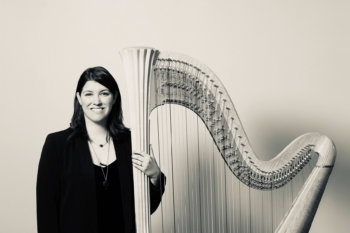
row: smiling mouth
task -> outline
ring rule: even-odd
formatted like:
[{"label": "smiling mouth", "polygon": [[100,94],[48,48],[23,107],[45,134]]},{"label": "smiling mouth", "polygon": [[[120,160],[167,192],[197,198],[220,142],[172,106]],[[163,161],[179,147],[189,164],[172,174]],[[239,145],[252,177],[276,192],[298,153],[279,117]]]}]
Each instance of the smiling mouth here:
[{"label": "smiling mouth", "polygon": [[104,108],[102,107],[93,107],[95,108],[91,108],[89,109],[95,112],[100,112],[104,110]]}]

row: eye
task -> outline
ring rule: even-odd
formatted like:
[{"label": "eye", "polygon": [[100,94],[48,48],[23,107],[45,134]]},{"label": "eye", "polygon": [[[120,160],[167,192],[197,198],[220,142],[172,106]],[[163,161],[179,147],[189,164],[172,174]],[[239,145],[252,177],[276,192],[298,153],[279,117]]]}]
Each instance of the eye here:
[{"label": "eye", "polygon": [[110,94],[110,92],[102,92],[102,95],[105,96],[109,96]]},{"label": "eye", "polygon": [[92,96],[92,93],[85,93],[84,96]]}]

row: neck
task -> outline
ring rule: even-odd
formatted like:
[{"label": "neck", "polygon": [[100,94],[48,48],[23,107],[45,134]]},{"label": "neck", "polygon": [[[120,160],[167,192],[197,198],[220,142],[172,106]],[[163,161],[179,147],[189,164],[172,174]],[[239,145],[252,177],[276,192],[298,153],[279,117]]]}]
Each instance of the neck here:
[{"label": "neck", "polygon": [[106,122],[96,123],[86,118],[85,117],[85,121],[87,133],[90,139],[94,141],[102,141],[106,139],[107,137],[108,131],[106,127]]}]

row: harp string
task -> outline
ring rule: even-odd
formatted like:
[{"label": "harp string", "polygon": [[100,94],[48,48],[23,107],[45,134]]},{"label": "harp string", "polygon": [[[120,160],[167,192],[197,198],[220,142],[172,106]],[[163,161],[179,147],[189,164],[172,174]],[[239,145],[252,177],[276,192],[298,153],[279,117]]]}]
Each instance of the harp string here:
[{"label": "harp string", "polygon": [[[201,203],[200,196],[198,195],[196,195],[196,203],[198,204],[199,208],[199,215],[196,216],[199,216],[199,219],[196,220],[198,220],[199,228],[200,232],[204,231],[203,227],[202,226],[202,209],[202,205],[199,204]],[[199,122],[198,117],[196,123],[197,139],[197,149],[198,161],[200,161],[199,152],[200,151],[199,144],[200,146],[199,141],[200,136],[199,131]],[[202,186],[203,186],[200,178],[201,176],[200,172],[201,170],[201,165],[200,163],[196,163],[198,164],[198,171],[197,169],[198,175],[198,190],[201,190]]]},{"label": "harp string", "polygon": [[[184,114],[185,118],[185,122],[186,138],[186,153],[187,161],[186,165],[187,169],[187,196],[188,194],[187,199],[189,201],[188,206],[194,205],[191,203],[190,185],[191,184],[190,179],[190,168],[189,164],[190,164],[189,156],[189,152],[188,137],[189,139],[188,130],[188,121],[187,114],[187,110],[186,108]],[[192,216],[190,208],[188,213],[189,223],[187,228],[187,232],[193,232],[192,228],[191,230],[192,222]]]},{"label": "harp string", "polygon": [[173,130],[172,132],[173,127],[172,127],[173,125],[172,111],[172,106],[173,105],[169,104],[169,108],[170,124],[170,139],[171,157],[171,161],[170,166],[172,177],[172,193],[173,191],[172,199],[173,197],[172,201],[174,216],[174,232],[178,232],[175,230],[177,229],[176,224],[176,217],[177,211],[176,213],[175,198],[175,193],[174,174],[174,170],[173,165],[174,167],[173,158]]}]

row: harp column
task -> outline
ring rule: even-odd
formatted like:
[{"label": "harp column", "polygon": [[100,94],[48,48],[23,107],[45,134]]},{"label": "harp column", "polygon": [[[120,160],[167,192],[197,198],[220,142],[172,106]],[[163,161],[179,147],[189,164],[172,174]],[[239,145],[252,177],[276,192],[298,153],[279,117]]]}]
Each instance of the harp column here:
[{"label": "harp column", "polygon": [[[143,151],[149,154],[149,95],[150,97],[149,89],[153,63],[157,50],[151,48],[135,47],[124,49],[120,52],[125,72],[127,83],[130,114],[130,124],[132,140],[132,145],[133,151]],[[148,177],[144,173],[133,167],[134,189],[135,205],[136,229],[137,233],[147,233],[151,232],[150,219],[150,208],[149,185]]]}]

